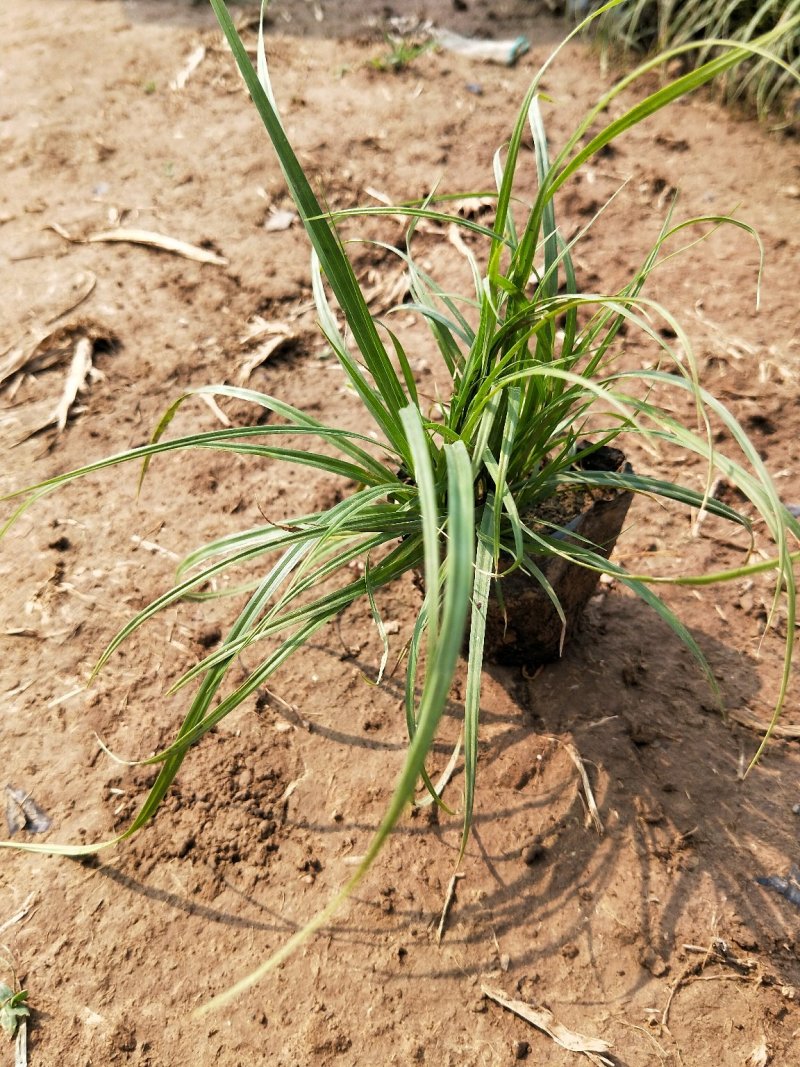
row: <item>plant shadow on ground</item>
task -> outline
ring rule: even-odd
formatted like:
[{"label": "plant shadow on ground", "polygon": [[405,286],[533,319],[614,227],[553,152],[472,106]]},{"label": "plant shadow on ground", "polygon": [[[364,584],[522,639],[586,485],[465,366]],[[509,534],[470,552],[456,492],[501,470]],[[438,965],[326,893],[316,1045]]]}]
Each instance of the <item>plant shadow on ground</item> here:
[{"label": "plant shadow on ground", "polygon": [[[779,780],[786,745],[777,741],[746,781],[739,780],[742,759],[753,752],[755,736],[726,724],[692,658],[645,606],[627,597],[609,597],[558,662],[529,677],[517,669],[494,668],[486,688],[477,808],[473,832],[441,954],[433,953],[417,966],[417,977],[478,976],[488,971],[499,943],[510,953],[519,984],[549,957],[580,961],[601,978],[592,1000],[631,996],[654,976],[664,974],[690,920],[750,951],[771,946],[773,962],[785,934],[789,904],[756,885],[755,876],[782,872],[796,858],[789,785]],[[452,874],[458,848],[459,820],[428,808],[400,826],[393,837],[408,861],[408,872],[393,875],[393,924],[401,931],[411,923],[433,925],[443,895],[415,889],[415,859],[438,872],[427,886],[440,889]],[[216,877],[264,919],[244,917],[159,888],[107,864],[97,871],[126,889],[211,922],[289,935],[297,928],[265,899],[259,886],[243,890],[221,870]],[[343,824],[317,810],[288,807],[279,831],[283,846],[293,838],[314,841],[314,853],[328,866],[346,834],[366,841],[376,827],[375,808]],[[336,703],[329,721],[298,732],[304,744],[331,746],[331,767],[357,749],[379,761],[402,746],[402,739],[363,736],[343,722],[347,710]],[[731,709],[750,703],[760,690],[755,661],[694,629]],[[341,943],[368,943],[381,916],[373,887],[358,893],[355,911],[337,920],[327,932]],[[588,772],[605,827],[601,836],[590,824],[569,745],[578,751]],[[611,936],[629,948],[634,966],[622,964],[610,978],[601,959]],[[457,735],[462,706],[455,700],[448,706],[446,736]],[[699,888],[715,902],[711,915],[692,914]],[[461,784],[459,767],[444,799],[457,806]],[[339,659],[333,644],[313,648],[314,656]],[[403,693],[397,678],[382,685],[397,702]],[[433,760],[443,766],[451,749],[443,740]],[[626,883],[624,913],[613,907],[621,883]],[[402,975],[387,968],[387,980]],[[366,674],[371,665],[354,660]]]},{"label": "plant shadow on ground", "polygon": [[[585,632],[560,663],[521,683],[504,671],[494,673],[503,685],[511,684],[520,711],[484,719],[488,735],[480,782],[481,797],[471,857],[486,865],[495,886],[476,903],[459,906],[463,943],[485,935],[487,918],[498,940],[509,934],[518,945],[515,966],[530,969],[552,954],[584,955],[589,966],[598,968],[593,942],[605,942],[609,923],[636,948],[637,961],[652,974],[664,973],[666,957],[677,948],[700,887],[718,906],[706,919],[709,939],[718,931],[748,950],[780,944],[792,919],[786,901],[767,899],[755,876],[784,871],[797,857],[789,784],[781,782],[780,769],[786,747],[778,742],[744,782],[738,778],[743,762],[754,752],[754,737],[726,724],[689,656],[641,604],[622,602],[630,639],[622,664],[617,656],[618,632],[612,648]],[[720,682],[729,709],[749,703],[759,689],[754,661],[693,630]],[[589,772],[606,832],[601,837],[590,827],[574,768],[563,742],[574,743]],[[638,911],[615,914],[614,904],[621,877],[638,883]],[[629,994],[645,981],[644,970],[630,976]],[[495,833],[498,819],[507,824],[507,832]]]}]

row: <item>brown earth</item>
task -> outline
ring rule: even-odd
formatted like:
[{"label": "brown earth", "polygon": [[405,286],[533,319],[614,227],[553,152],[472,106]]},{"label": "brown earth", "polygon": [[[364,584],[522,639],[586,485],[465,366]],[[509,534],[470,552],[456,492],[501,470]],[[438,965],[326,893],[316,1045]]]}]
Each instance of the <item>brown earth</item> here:
[{"label": "brown earth", "polygon": [[[770,582],[760,578],[719,589],[667,594],[705,651],[726,695],[726,720],[688,654],[648,609],[614,584],[603,586],[561,662],[537,672],[496,668],[485,677],[476,825],[441,945],[434,936],[458,846],[459,821],[421,811],[405,820],[356,896],[329,927],[229,1009],[196,1021],[190,1011],[254,968],[325,904],[354,868],[382,814],[406,744],[399,675],[377,689],[364,683],[381,657],[368,609],[357,607],[282,670],[265,692],[192,750],[159,817],[130,842],[88,862],[3,851],[0,866],[0,939],[7,949],[0,979],[16,976],[30,992],[29,1061],[32,1065],[509,1064],[519,1058],[554,1067],[583,1061],[481,995],[482,982],[550,1010],[563,1025],[610,1042],[618,1066],[800,1063],[800,945],[797,907],[754,881],[796,863],[800,760],[794,741],[778,737],[749,777],[740,778],[759,736],[736,721],[769,718],[779,675],[786,613],[762,645]],[[3,7],[0,351],[54,318],[94,284],[47,348],[54,362],[7,383],[2,398],[0,493],[145,441],[168,402],[188,387],[238,379],[258,343],[242,339],[257,319],[285,323],[292,339],[253,369],[248,382],[333,422],[366,429],[314,326],[304,233],[264,227],[288,203],[277,166],[207,9],[169,1],[32,0]],[[201,452],[155,462],[137,503],[133,468],[109,470],[49,496],[21,518],[2,544],[1,781],[27,791],[54,820],[49,841],[99,842],[127,825],[154,775],[113,761],[97,745],[134,760],[165,746],[181,719],[182,701],[163,692],[231,623],[238,600],[170,607],[121,650],[88,690],[83,686],[99,651],[131,614],[169,586],[176,558],[208,539],[325,505],[341,490],[331,480],[219,453]],[[797,272],[798,143],[699,99],[674,108],[627,137],[567,188],[558,208],[570,234],[626,183],[582,246],[577,263],[587,291],[618,288],[648,251],[676,187],[680,216],[735,210],[760,233],[767,254],[760,311],[755,310],[756,245],[742,230],[724,230],[655,274],[649,293],[670,306],[693,340],[705,381],[743,420],[788,502],[800,501]],[[334,207],[368,201],[370,188],[392,198],[491,185],[491,155],[507,134],[518,100],[559,29],[527,0],[426,4],[427,17],[463,32],[531,36],[534,48],[513,70],[428,52],[399,74],[377,71],[384,4],[282,2],[274,5],[274,84],[301,159]],[[695,572],[735,563],[744,542],[710,521],[692,538],[692,518],[638,500],[617,547],[617,558],[634,571]],[[557,147],[610,80],[587,49],[573,46],[548,76],[546,120]],[[158,231],[217,252],[227,264],[205,264],[133,244],[71,243],[51,227],[78,238],[119,224]],[[95,370],[62,432],[35,429],[56,405],[79,332],[93,337]],[[410,631],[419,595],[409,579],[380,598],[398,653]],[[398,269],[368,245],[352,247],[358,269],[380,309]],[[699,466],[631,448],[636,468],[703,484]],[[452,249],[434,227],[417,235],[423,259],[449,270]],[[605,830],[589,825],[572,752],[585,762]],[[218,414],[195,401],[175,421],[180,432],[218,427]],[[458,731],[462,692],[457,686],[436,761],[443,767]],[[200,42],[206,56],[180,91],[169,84]],[[431,350],[420,333],[414,368],[432,390]],[[255,419],[252,408],[221,402],[230,419]],[[445,798],[458,808],[462,781],[459,769]],[[784,723],[800,723],[793,690]],[[641,343],[626,358],[648,358]]]}]

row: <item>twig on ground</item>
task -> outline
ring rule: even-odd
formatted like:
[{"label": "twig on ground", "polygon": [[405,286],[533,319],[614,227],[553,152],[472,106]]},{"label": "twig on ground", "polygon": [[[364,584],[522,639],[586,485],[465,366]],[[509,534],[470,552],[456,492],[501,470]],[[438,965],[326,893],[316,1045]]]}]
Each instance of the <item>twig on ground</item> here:
[{"label": "twig on ground", "polygon": [[455,872],[451,878],[448,884],[440,920],[437,930],[436,938],[437,944],[440,944],[444,932],[445,926],[449,911],[455,898],[456,884],[458,880],[464,877],[464,872]]},{"label": "twig on ground", "polygon": [[228,260],[216,253],[173,237],[155,232],[130,228],[118,228],[93,234],[83,238],[75,237],[57,223],[50,223],[49,228],[71,243],[132,243],[154,248],[176,254],[198,262],[224,266],[228,265]]},{"label": "twig on ground", "polygon": [[36,892],[31,892],[24,902],[21,909],[0,925],[0,935],[6,930],[24,919],[29,912],[36,895]]},{"label": "twig on ground", "polygon": [[179,561],[181,557],[176,553],[150,540],[142,538],[141,536],[135,534],[131,536],[131,542],[139,548],[154,554],[160,554],[172,560]]},{"label": "twig on ground", "polygon": [[690,975],[696,971],[703,964],[694,964],[684,969],[681,973],[675,980],[670,987],[666,1003],[662,1013],[660,1022],[662,1027],[668,1030],[668,1021],[671,1005],[677,991]]},{"label": "twig on ground", "polygon": [[296,727],[301,727],[309,732],[313,729],[310,721],[302,717],[296,705],[290,704],[277,694],[269,689],[265,686],[261,686],[258,691],[259,695],[263,694],[268,704],[276,704],[285,718]]},{"label": "twig on ground", "polygon": [[[746,709],[732,709],[727,712],[728,718],[740,725],[764,735],[770,724],[758,718],[752,711]],[[800,739],[800,725],[789,724],[778,722],[772,727],[772,735],[779,738],[790,739]]]},{"label": "twig on ground", "polygon": [[642,1033],[655,1045],[658,1054],[661,1060],[664,1061],[669,1058],[669,1054],[657,1040],[653,1034],[645,1027],[635,1024],[623,1019],[617,1021],[622,1025],[629,1027]]},{"label": "twig on ground", "polygon": [[598,834],[602,836],[604,832],[604,827],[595,800],[584,763],[576,746],[571,742],[567,742],[557,739],[567,752],[577,769],[583,786],[589,816]]},{"label": "twig on ground", "polygon": [[[757,962],[733,956],[727,949],[727,944],[716,937],[707,947],[689,944],[682,945],[686,952],[703,954],[702,959],[686,967],[672,984],[661,1018],[661,1025],[668,1030],[668,1018],[672,1002],[677,992],[682,986],[698,980],[739,980],[761,982],[761,976],[753,973],[757,968]],[[709,963],[726,964],[738,969],[738,973],[705,975],[701,973]]]},{"label": "twig on ground", "polygon": [[705,955],[704,965],[712,959],[746,971],[753,971],[757,966],[757,961],[732,955],[727,949],[727,944],[716,939],[711,945],[705,947],[686,943],[682,945],[683,950],[690,953],[697,953]]}]

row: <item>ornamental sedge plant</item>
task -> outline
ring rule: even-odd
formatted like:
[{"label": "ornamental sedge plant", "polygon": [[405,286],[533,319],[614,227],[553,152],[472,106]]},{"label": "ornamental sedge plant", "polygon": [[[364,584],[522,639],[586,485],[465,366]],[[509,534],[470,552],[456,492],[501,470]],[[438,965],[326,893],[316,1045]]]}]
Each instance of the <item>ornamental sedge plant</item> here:
[{"label": "ornamental sedge plant", "polygon": [[[494,156],[495,209],[492,227],[447,213],[448,197],[339,215],[403,214],[410,218],[406,244],[393,250],[406,266],[413,302],[402,306],[423,318],[452,387],[434,421],[420,395],[402,339],[371,316],[331,213],[323,210],[285,134],[271,88],[261,32],[255,70],[222,0],[210,0],[275,151],[312,246],[311,277],[320,327],[381,440],[380,457],[371,437],[323,423],[273,396],[226,385],[198,388],[178,398],[164,414],[149,443],[12,494],[23,498],[5,529],[38,499],[68,482],[129,461],[146,467],[156,455],[188,449],[218,449],[251,456],[256,464],[298,463],[357,486],[343,500],[321,511],[223,536],[183,560],[175,585],[132,619],[110,642],[96,667],[98,671],[129,636],[166,606],[196,595],[216,577],[263,559],[263,572],[219,648],[188,670],[172,689],[193,694],[173,744],[145,762],[160,765],[159,775],[131,825],[114,840],[94,845],[9,845],[64,855],[85,855],[126,839],[153,817],[191,746],[256,692],[287,659],[357,599],[366,597],[385,645],[375,592],[410,571],[423,573],[425,593],[407,654],[406,710],[409,744],[389,805],[359,868],[328,906],[251,975],[205,1007],[216,1006],[258,980],[329,919],[364,876],[423,781],[436,803],[443,803],[425,768],[468,632],[464,727],[463,851],[468,839],[476,784],[480,694],[487,601],[491,593],[502,599],[503,575],[518,569],[546,585],[540,557],[560,556],[616,577],[654,608],[686,645],[714,684],[698,644],[651,587],[660,583],[704,585],[771,570],[775,576],[775,604],[784,597],[788,617],[784,666],[773,723],[784,705],[791,667],[796,597],[794,572],[800,526],[782,504],[756,449],[732,414],[703,388],[687,337],[670,314],[642,294],[648,276],[695,224],[749,226],[719,215],[666,223],[630,283],[612,295],[580,292],[572,254],[583,233],[566,242],[555,221],[557,192],[599,151],[645,118],[740,63],[754,51],[764,55],[776,35],[768,33],[746,48],[731,42],[713,59],[651,93],[603,126],[607,106],[674,53],[647,62],[602,96],[554,159],[550,157],[539,102],[541,80],[557,52],[534,78],[506,143]],[[762,521],[775,546],[772,558],[711,574],[656,577],[630,574],[587,541],[560,538],[561,529],[530,523],[528,513],[562,486],[616,487],[700,509],[748,529],[744,513],[677,482],[632,473],[591,470],[575,463],[623,434],[701,457],[710,484],[715,471],[736,487]],[[412,252],[414,227],[421,217],[458,225],[483,239],[481,255],[467,253],[475,289],[466,297],[449,294],[421,269]],[[167,439],[165,432],[185,401],[202,394],[250,401],[281,421]],[[620,330],[639,330],[661,353],[653,368],[631,371],[619,367]],[[240,654],[263,651],[266,638],[278,638],[243,682],[227,693],[222,687]],[[689,399],[696,416],[686,426],[655,396],[668,388]],[[711,424],[726,429],[733,453],[715,448]],[[678,339],[684,358],[661,335],[666,324]],[[533,136],[534,158],[522,155],[527,130]],[[353,580],[351,562],[363,561],[363,574]]]}]

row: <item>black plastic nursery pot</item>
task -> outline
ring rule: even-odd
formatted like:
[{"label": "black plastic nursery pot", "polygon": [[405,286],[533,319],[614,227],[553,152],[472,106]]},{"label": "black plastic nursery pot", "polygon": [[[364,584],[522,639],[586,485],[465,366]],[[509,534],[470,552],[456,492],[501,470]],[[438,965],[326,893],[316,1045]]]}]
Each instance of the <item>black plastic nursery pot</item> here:
[{"label": "black plastic nursery pot", "polygon": [[[493,584],[487,611],[484,657],[488,662],[512,665],[536,665],[558,659],[566,642],[574,632],[586,605],[597,588],[599,573],[557,556],[543,555],[532,559],[553,587],[566,619],[565,627],[551,600],[538,581],[517,569],[502,578],[502,605],[496,594],[497,581]],[[633,495],[629,490],[603,487],[561,491],[532,515],[522,516],[527,525],[554,523],[563,529],[556,535],[563,541],[585,546],[589,543],[597,553],[608,559],[622,529]],[[585,461],[584,468],[613,472],[630,472],[631,468],[620,450],[602,446]]]}]

